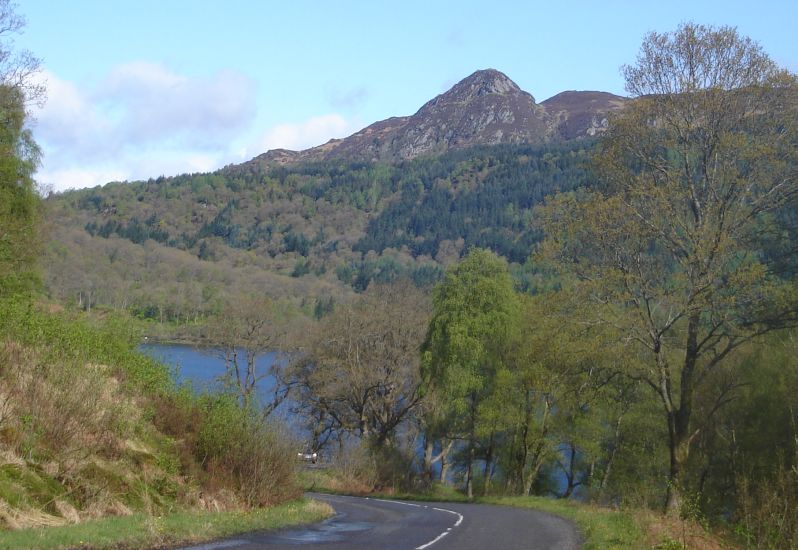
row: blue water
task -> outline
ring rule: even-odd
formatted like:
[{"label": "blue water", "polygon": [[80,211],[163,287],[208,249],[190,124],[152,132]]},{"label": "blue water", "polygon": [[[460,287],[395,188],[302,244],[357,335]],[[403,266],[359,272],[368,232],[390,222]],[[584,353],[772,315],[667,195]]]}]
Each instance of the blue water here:
[{"label": "blue water", "polygon": [[[175,369],[178,382],[183,383],[190,383],[197,392],[223,390],[224,386],[221,381],[225,374],[225,362],[219,350],[214,348],[204,348],[187,345],[175,344],[143,344],[138,347],[140,351]],[[275,352],[270,352],[260,356],[256,362],[256,368],[258,374],[267,372],[279,355]],[[274,388],[275,382],[273,377],[269,376],[257,382],[257,394],[262,399],[266,399]],[[242,349],[239,353],[240,366],[245,367],[244,353]]]},{"label": "blue water", "polygon": [[[225,363],[218,349],[175,344],[142,344],[138,348],[144,353],[175,369],[178,381],[182,383],[190,383],[196,392],[220,390],[224,388],[219,379],[225,374]],[[275,382],[271,376],[259,381],[257,394],[263,404],[270,401]],[[266,372],[278,357],[277,352],[261,355],[256,364],[259,373]],[[554,468],[549,474],[559,492],[564,490],[566,483],[564,473]],[[416,452],[419,457],[423,456],[422,441],[417,442]],[[575,498],[579,498],[580,491],[578,488]],[[440,467],[438,462],[436,469]]]}]

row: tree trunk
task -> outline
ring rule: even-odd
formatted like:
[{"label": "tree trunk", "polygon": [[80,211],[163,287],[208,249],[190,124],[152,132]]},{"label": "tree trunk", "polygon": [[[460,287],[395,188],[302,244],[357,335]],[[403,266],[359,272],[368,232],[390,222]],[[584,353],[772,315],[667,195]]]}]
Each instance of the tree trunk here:
[{"label": "tree trunk", "polygon": [[690,446],[695,433],[690,434],[690,425],[695,383],[694,377],[698,354],[698,334],[700,319],[700,312],[695,312],[690,314],[687,330],[687,337],[685,357],[680,379],[679,396],[679,403],[678,407],[673,406],[669,383],[666,387],[668,391],[666,402],[666,411],[668,415],[670,465],[665,507],[665,514],[670,517],[678,517],[681,511],[682,499],[684,487],[683,480],[684,467],[689,457]]},{"label": "tree trunk", "polygon": [[473,491],[473,464],[475,457],[475,447],[473,437],[471,437],[469,441],[469,451],[467,469],[467,480],[466,482],[467,496],[469,500],[473,499],[474,494]]},{"label": "tree trunk", "polygon": [[570,452],[569,461],[567,467],[563,465],[563,470],[566,476],[567,484],[566,490],[560,498],[565,499],[569,498],[572,494],[574,490],[579,483],[575,483],[575,479],[576,475],[574,471],[574,466],[576,455],[576,449],[574,445],[570,443]]},{"label": "tree trunk", "polygon": [[678,517],[681,512],[682,500],[684,487],[683,482],[683,478],[684,466],[689,455],[689,448],[690,442],[685,438],[680,438],[677,434],[676,437],[672,437],[669,443],[670,459],[670,465],[665,507],[665,515],[672,517]]},{"label": "tree trunk", "polygon": [[432,470],[433,464],[432,460],[434,451],[434,440],[425,436],[424,441],[424,447],[423,470],[422,475],[425,483],[431,483],[433,473]]},{"label": "tree trunk", "polygon": [[613,448],[608,459],[599,487],[600,494],[602,494],[608,482],[612,469],[612,467],[620,445],[621,425],[623,414],[620,414],[618,418],[614,435]]},{"label": "tree trunk", "polygon": [[530,471],[527,476],[524,485],[524,496],[529,496],[531,493],[532,486],[534,482],[538,475],[543,463],[542,456],[539,456],[534,466]]},{"label": "tree trunk", "polygon": [[473,499],[473,465],[475,458],[475,443],[476,437],[475,433],[476,413],[476,395],[472,392],[470,402],[470,422],[469,439],[468,443],[469,447],[468,452],[467,477],[466,482],[467,496],[469,500]]},{"label": "tree trunk", "polygon": [[448,472],[450,465],[446,458],[442,456],[441,463],[440,483],[447,486],[447,480]]},{"label": "tree trunk", "polygon": [[485,456],[484,474],[483,495],[487,495],[489,491],[492,478],[492,471],[493,471],[491,467],[493,460],[494,433],[492,431],[490,438],[488,447]]}]

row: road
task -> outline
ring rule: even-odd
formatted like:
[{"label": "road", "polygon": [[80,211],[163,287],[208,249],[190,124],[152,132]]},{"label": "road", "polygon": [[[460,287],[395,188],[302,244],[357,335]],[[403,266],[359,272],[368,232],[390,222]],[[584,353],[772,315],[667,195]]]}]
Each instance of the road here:
[{"label": "road", "polygon": [[336,515],[327,521],[311,526],[283,531],[252,533],[225,540],[189,547],[183,550],[215,550],[219,549],[252,550],[257,549],[280,550],[307,550],[314,549],[337,550],[515,550],[570,550],[582,547],[575,527],[566,520],[534,510],[478,504],[406,502],[389,500],[314,494],[313,498],[327,502],[335,508]]}]

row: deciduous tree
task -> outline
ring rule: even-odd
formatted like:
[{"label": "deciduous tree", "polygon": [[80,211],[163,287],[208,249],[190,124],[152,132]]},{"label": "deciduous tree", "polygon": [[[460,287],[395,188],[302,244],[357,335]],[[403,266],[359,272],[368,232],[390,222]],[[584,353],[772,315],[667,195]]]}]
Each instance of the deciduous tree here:
[{"label": "deciduous tree", "polygon": [[25,126],[28,103],[41,100],[44,93],[43,87],[32,79],[39,67],[39,61],[27,51],[14,51],[9,36],[20,32],[24,25],[24,19],[14,12],[15,5],[6,0],[0,0],[0,297],[32,287],[36,279],[34,265],[39,251],[38,224],[39,200],[35,190],[35,183],[32,177],[39,161],[39,150]]},{"label": "deciduous tree", "polygon": [[303,361],[294,366],[293,375],[299,388],[298,399],[302,408],[320,425],[319,434],[334,430],[353,434],[367,440],[374,451],[393,443],[397,429],[420,402],[420,351],[428,320],[428,298],[411,284],[397,283],[389,286],[372,285],[359,301],[349,305],[339,304],[332,314],[325,316],[309,336]]},{"label": "deciduous tree", "polygon": [[[595,306],[590,320],[615,326],[625,340],[645,358],[644,367],[627,373],[645,382],[659,397],[667,424],[670,465],[666,510],[673,515],[680,509],[684,469],[693,441],[708,418],[694,418],[695,396],[713,370],[739,346],[765,332],[796,321],[795,285],[782,277],[762,253],[764,240],[773,233],[774,213],[795,198],[798,188],[796,144],[796,77],[778,68],[756,43],[732,30],[684,23],[676,32],[646,36],[635,64],[623,68],[628,92],[635,98],[613,122],[597,163],[603,186],[589,193],[555,199],[545,211],[547,238],[542,251],[577,276],[580,295]],[[729,398],[718,388],[709,416]]]},{"label": "deciduous tree", "polygon": [[473,496],[473,471],[478,433],[491,428],[480,425],[480,407],[491,395],[495,386],[497,372],[501,369],[503,351],[508,345],[513,330],[517,327],[518,305],[506,262],[491,252],[473,248],[462,261],[448,270],[444,280],[436,289],[433,301],[433,314],[424,348],[424,377],[430,391],[438,392],[447,403],[457,421],[453,428],[467,443],[466,485],[469,498]]}]

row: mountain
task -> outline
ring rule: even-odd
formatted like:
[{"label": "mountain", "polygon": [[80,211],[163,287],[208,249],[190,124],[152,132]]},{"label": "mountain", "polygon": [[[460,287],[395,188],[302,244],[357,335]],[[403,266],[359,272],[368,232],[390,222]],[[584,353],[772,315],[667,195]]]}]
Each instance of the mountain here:
[{"label": "mountain", "polygon": [[521,267],[541,235],[533,223],[535,208],[546,196],[591,184],[587,163],[597,136],[604,131],[608,114],[622,107],[626,99],[602,92],[565,92],[539,103],[499,70],[479,70],[423,105],[415,114],[378,121],[351,136],[303,151],[273,150],[247,162],[204,174],[185,174],[64,193],[47,200],[53,240],[47,247],[44,278],[51,296],[87,309],[98,306],[126,309],[143,318],[193,324],[236,297],[259,293],[290,302],[318,316],[374,281],[384,283],[407,277],[421,285],[437,281],[446,266],[472,247],[489,248]]},{"label": "mountain", "polygon": [[342,159],[348,160],[393,162],[480,145],[515,144],[527,143],[534,144],[596,136],[606,130],[608,113],[623,107],[625,98],[604,92],[566,91],[538,104],[530,93],[524,91],[502,72],[492,69],[477,71],[425,104],[412,116],[394,117],[375,123],[344,139],[332,140],[320,146],[302,151],[270,150],[249,162],[259,164],[288,164],[297,162]]},{"label": "mountain", "polygon": [[607,115],[613,111],[622,108],[627,99],[607,92],[587,91],[564,91],[541,103],[554,125],[555,137],[564,140],[569,140],[587,136],[591,137],[599,135],[607,129]]}]

